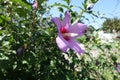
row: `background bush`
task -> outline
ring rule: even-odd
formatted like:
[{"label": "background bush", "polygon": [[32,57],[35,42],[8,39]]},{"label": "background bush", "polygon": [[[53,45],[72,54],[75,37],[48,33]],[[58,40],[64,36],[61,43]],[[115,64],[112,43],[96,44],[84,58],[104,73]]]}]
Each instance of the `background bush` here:
[{"label": "background bush", "polygon": [[[70,5],[70,0],[63,0],[67,3],[66,5],[61,3],[56,3],[52,5],[48,5],[46,0],[37,0],[39,5],[38,8],[33,8],[31,4],[24,0],[0,0],[0,29],[1,27],[0,34],[0,80],[54,80],[116,80],[120,79],[119,73],[116,69],[119,64],[120,50],[120,41],[116,40],[112,43],[106,44],[102,44],[100,40],[97,36],[98,36],[97,32],[95,29],[91,34],[90,33],[88,38],[87,34],[80,38],[77,39],[86,46],[86,50],[85,54],[81,55],[78,55],[72,51],[72,50],[67,53],[64,53],[59,50],[57,46],[55,41],[57,34],[57,30],[55,26],[51,21],[52,17],[49,12],[51,8],[56,7],[57,7],[60,12],[64,14],[65,10],[66,9],[70,11],[72,20],[72,23],[79,21],[81,21],[87,18],[82,14],[90,14],[95,17],[98,15],[91,12],[86,9],[87,5],[87,0],[84,1],[83,6],[79,9],[81,9],[81,13],[77,13],[77,12],[72,10],[72,7],[76,7],[74,5]],[[96,0],[91,0],[92,3],[96,3],[98,1]],[[61,19],[63,19],[62,16]]]}]

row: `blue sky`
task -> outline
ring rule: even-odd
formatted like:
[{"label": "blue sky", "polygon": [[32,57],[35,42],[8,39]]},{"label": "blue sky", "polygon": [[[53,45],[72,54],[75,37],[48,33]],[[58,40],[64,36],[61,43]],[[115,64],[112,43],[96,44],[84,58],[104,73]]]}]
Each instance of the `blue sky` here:
[{"label": "blue sky", "polygon": [[[119,17],[120,19],[120,0],[99,0],[94,6],[92,10],[96,12],[98,12],[99,10],[100,14],[104,14],[104,16],[108,18]],[[100,28],[102,24],[105,20],[106,19],[95,18],[93,19],[90,15],[86,14],[85,15],[88,19],[89,17],[90,22],[86,21],[84,22],[88,25],[93,25],[96,29]],[[60,16],[60,12],[56,9],[58,8],[55,8],[51,9],[50,13],[51,13],[53,17],[59,17]],[[71,0],[71,4],[82,7],[82,5],[81,5],[84,0]],[[54,4],[55,2],[60,3],[66,4],[65,3],[63,0],[48,0],[48,5]],[[74,8],[75,11],[80,12],[80,9],[76,8]]]},{"label": "blue sky", "polygon": [[[104,14],[104,17],[111,18],[116,17],[120,18],[120,0],[99,0],[94,6],[92,10],[95,12],[98,12],[99,11],[101,15]],[[105,19],[95,18],[94,19],[90,16],[92,15],[86,14],[83,15],[90,20],[89,21],[89,22],[85,20],[84,19],[85,24],[89,25],[87,26],[92,25],[97,29],[101,27],[102,27],[102,23],[106,20]],[[52,8],[50,12],[50,15],[51,13],[53,17],[59,17],[61,13],[60,13],[56,7],[54,8]],[[71,0],[71,4],[72,4],[76,6],[82,7],[82,2],[85,0]],[[63,0],[48,0],[47,4],[50,5],[55,3],[55,2],[59,3],[66,4]],[[76,8],[73,9],[79,13],[80,11],[80,9]],[[33,3],[34,0],[27,0],[28,2]]]}]

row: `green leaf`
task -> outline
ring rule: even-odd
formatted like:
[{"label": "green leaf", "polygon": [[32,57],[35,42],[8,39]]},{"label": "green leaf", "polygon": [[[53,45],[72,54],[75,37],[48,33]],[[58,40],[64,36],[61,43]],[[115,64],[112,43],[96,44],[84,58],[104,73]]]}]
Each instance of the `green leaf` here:
[{"label": "green leaf", "polygon": [[27,13],[28,12],[24,9],[20,7],[18,7],[18,9],[17,7],[15,11],[19,14],[20,17],[26,17]]},{"label": "green leaf", "polygon": [[56,3],[50,6],[52,7],[57,6],[66,8],[66,9],[70,8],[68,6],[60,3]]},{"label": "green leaf", "polygon": [[95,3],[99,1],[100,0],[91,0],[92,3]]},{"label": "green leaf", "polygon": [[5,15],[0,15],[0,23],[5,22],[3,21],[7,22],[11,19],[8,17],[3,16]]},{"label": "green leaf", "polygon": [[15,4],[19,4],[23,7],[26,7],[27,9],[31,9],[31,5],[29,5],[26,3],[24,2],[26,1],[20,0],[13,0],[11,1]]},{"label": "green leaf", "polygon": [[71,1],[72,0],[62,0],[64,1],[69,5]]},{"label": "green leaf", "polygon": [[82,3],[83,6],[86,11],[87,5],[86,3]]},{"label": "green leaf", "polygon": [[62,12],[64,11],[62,7],[58,7],[59,11]]}]

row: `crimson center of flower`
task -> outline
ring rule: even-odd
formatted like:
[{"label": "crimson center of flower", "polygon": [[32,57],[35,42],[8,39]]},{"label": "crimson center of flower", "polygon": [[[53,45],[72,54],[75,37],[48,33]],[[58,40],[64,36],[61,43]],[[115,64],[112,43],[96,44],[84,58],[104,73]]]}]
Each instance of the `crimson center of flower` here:
[{"label": "crimson center of flower", "polygon": [[68,40],[66,41],[70,40],[69,36],[68,35],[64,35],[70,32],[68,31],[67,31],[65,27],[61,27],[60,30],[60,32],[65,40]]}]

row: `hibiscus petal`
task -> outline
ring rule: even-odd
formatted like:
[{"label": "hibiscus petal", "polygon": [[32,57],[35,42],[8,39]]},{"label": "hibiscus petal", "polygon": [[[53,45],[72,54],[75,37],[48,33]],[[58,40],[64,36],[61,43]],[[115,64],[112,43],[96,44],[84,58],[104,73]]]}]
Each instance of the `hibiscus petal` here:
[{"label": "hibiscus petal", "polygon": [[81,44],[74,40],[70,40],[69,43],[69,47],[73,50],[75,50],[75,52],[78,52],[76,53],[81,54],[85,52],[85,48],[84,45]]},{"label": "hibiscus petal", "polygon": [[70,27],[68,25],[67,27],[66,24],[71,25],[71,21],[70,14],[68,11],[66,11],[64,20],[63,20],[61,24],[62,24],[62,27],[66,26],[66,28]]},{"label": "hibiscus petal", "polygon": [[72,26],[68,28],[68,31],[72,33],[78,34],[78,36],[82,36],[84,33],[87,27],[85,24],[79,23],[77,23]]},{"label": "hibiscus petal", "polygon": [[50,21],[52,21],[57,25],[58,29],[59,33],[60,32],[61,24],[61,22],[59,18],[55,17],[56,18],[52,18],[52,20]]},{"label": "hibiscus petal", "polygon": [[32,6],[33,8],[37,8],[37,1],[35,0],[35,1]]},{"label": "hibiscus petal", "polygon": [[70,48],[66,45],[68,44],[66,40],[59,34],[58,35],[56,39],[56,42],[61,51],[65,52]]}]

